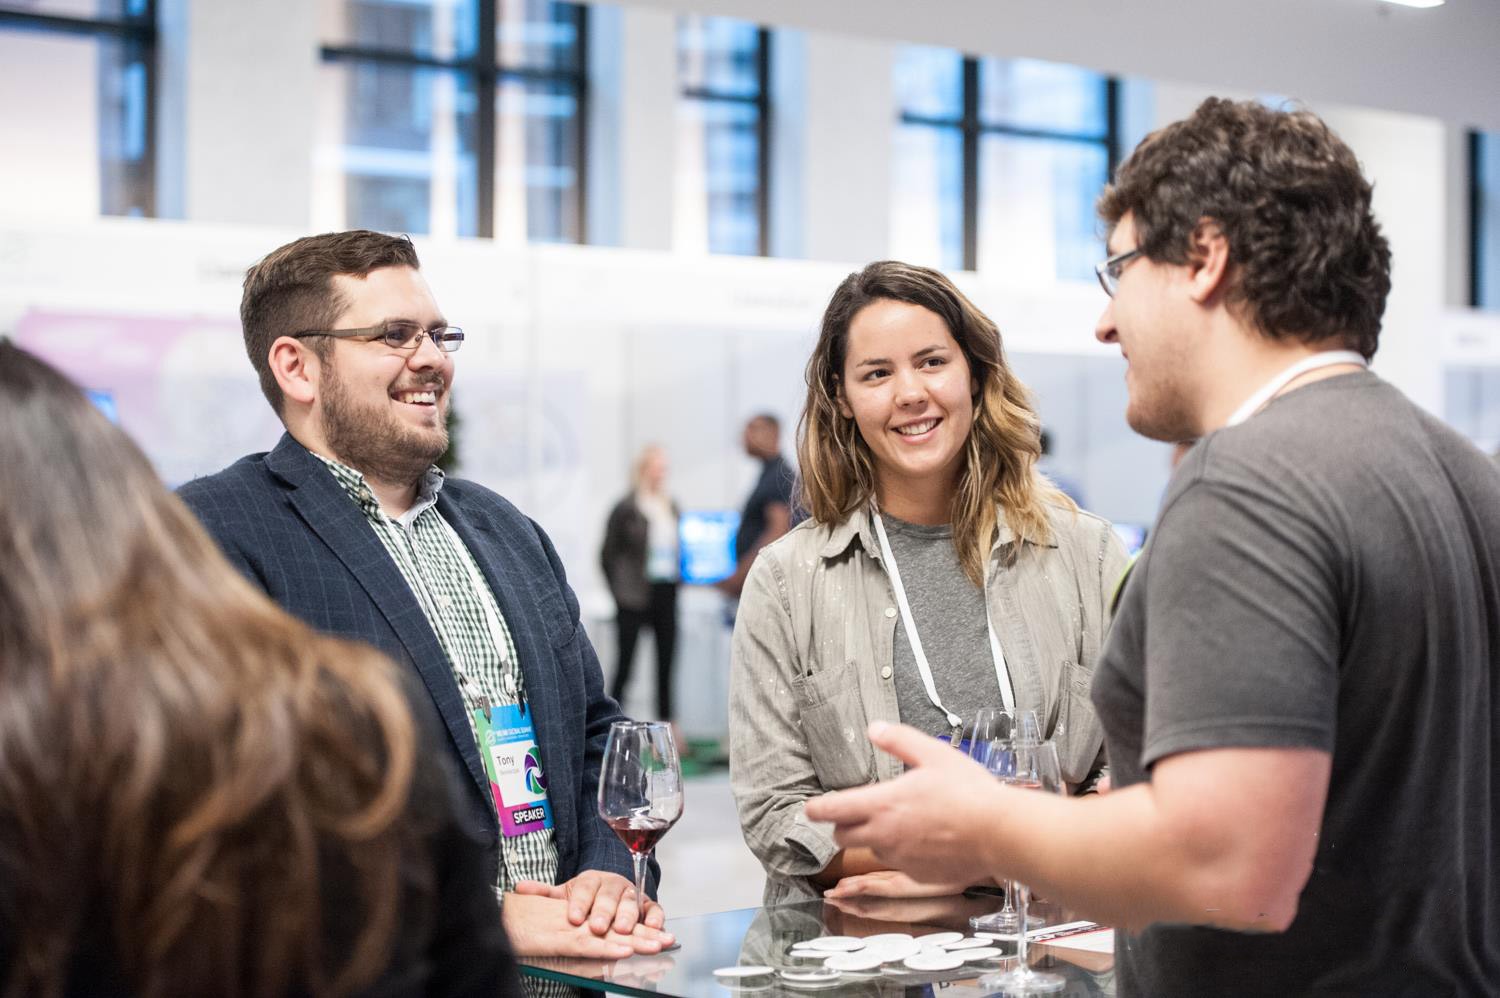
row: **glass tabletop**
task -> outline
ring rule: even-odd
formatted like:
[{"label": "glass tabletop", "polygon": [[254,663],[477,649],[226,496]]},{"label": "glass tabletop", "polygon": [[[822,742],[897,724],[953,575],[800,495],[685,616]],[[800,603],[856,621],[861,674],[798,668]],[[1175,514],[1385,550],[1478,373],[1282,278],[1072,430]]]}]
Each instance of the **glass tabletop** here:
[{"label": "glass tabletop", "polygon": [[[977,998],[998,992],[980,985],[980,979],[1014,964],[1015,943],[995,942],[1005,952],[999,960],[942,973],[897,972],[888,967],[877,973],[845,974],[834,986],[798,987],[773,977],[769,986],[732,987],[713,975],[715,970],[736,965],[792,966],[788,951],[794,943],[827,935],[864,937],[901,931],[913,935],[949,930],[971,935],[968,918],[998,909],[1001,899],[988,895],[968,895],[928,899],[855,899],[836,902],[819,900],[669,919],[666,926],[676,937],[679,946],[666,953],[614,961],[549,958],[522,958],[522,974],[609,993],[658,998],[929,998],[941,990],[946,998]],[[1042,943],[1031,946],[1031,963],[1067,977],[1063,995],[1073,998],[1114,995],[1112,954],[1061,948]],[[1034,901],[1031,910],[1053,925],[1072,920],[1071,914],[1043,901]]]}]

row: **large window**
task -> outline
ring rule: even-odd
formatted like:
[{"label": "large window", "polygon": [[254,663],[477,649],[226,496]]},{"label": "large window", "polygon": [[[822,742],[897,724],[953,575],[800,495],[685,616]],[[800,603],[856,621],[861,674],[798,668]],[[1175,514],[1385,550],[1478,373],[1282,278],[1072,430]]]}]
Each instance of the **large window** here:
[{"label": "large window", "polygon": [[1485,133],[1475,132],[1470,134],[1471,220],[1471,304],[1479,308],[1500,309],[1500,133]]},{"label": "large window", "polygon": [[968,58],[952,50],[903,46],[896,58],[895,87],[899,110],[893,160],[892,251],[899,257],[948,269],[1001,271],[1018,280],[1089,279],[1102,248],[1093,205],[1117,158],[1117,86],[1110,78],[1074,67],[1026,59]]},{"label": "large window", "polygon": [[678,110],[674,227],[674,244],[678,250],[747,255],[768,255],[769,98],[770,32],[753,24],[726,18],[686,16],[679,21],[678,50],[681,97]]},{"label": "large window", "polygon": [[556,0],[323,0],[324,80],[316,170],[315,211],[320,223],[336,227],[365,227],[420,234],[496,237],[509,242],[578,242],[583,238],[586,7]]},{"label": "large window", "polygon": [[[155,128],[153,101],[157,41],[154,0],[0,0],[0,135],[10,136],[0,157],[0,202],[47,211],[54,205],[83,206],[82,214],[151,216],[155,214]],[[44,135],[47,141],[27,142],[18,137]]]}]

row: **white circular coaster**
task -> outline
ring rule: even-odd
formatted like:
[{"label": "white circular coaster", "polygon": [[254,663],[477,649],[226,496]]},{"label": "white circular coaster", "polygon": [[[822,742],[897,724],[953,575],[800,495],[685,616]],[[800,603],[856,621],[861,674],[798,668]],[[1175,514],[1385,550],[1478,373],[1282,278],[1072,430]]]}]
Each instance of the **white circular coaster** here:
[{"label": "white circular coaster", "polygon": [[868,946],[863,952],[877,953],[882,956],[885,962],[899,962],[922,951],[923,947],[915,940],[909,938],[905,941],[895,940]]},{"label": "white circular coaster", "polygon": [[881,946],[896,942],[905,943],[913,941],[914,937],[910,934],[893,932],[872,935],[862,938],[867,947]]},{"label": "white circular coaster", "polygon": [[878,952],[847,952],[832,955],[825,962],[824,966],[839,971],[858,972],[876,970],[885,962],[885,958]]},{"label": "white circular coaster", "polygon": [[916,941],[925,947],[936,946],[945,946],[949,943],[957,941],[964,938],[964,934],[960,932],[946,931],[940,931],[916,937]]},{"label": "white circular coaster", "polygon": [[[830,968],[817,968],[813,970],[784,970],[780,973],[782,986],[788,989],[811,991],[839,987],[843,974]],[[813,972],[827,976],[813,977]]]},{"label": "white circular coaster", "polygon": [[965,962],[979,962],[998,958],[1002,956],[1004,952],[1000,947],[983,947],[979,948],[972,948],[960,951],[956,954]]},{"label": "white circular coaster", "polygon": [[959,968],[964,962],[963,957],[957,953],[943,952],[941,953],[920,953],[908,958],[904,962],[909,969],[920,971],[946,971]]},{"label": "white circular coaster", "polygon": [[773,976],[776,972],[774,968],[768,966],[752,965],[737,965],[718,968],[713,971],[714,976],[729,979],[740,979]]},{"label": "white circular coaster", "polygon": [[866,946],[863,940],[847,936],[828,936],[817,938],[798,945],[797,948],[801,948],[827,952],[850,952],[862,949]]},{"label": "white circular coaster", "polygon": [[963,938],[944,945],[944,950],[955,951],[984,947],[989,945],[990,940],[979,938]]}]

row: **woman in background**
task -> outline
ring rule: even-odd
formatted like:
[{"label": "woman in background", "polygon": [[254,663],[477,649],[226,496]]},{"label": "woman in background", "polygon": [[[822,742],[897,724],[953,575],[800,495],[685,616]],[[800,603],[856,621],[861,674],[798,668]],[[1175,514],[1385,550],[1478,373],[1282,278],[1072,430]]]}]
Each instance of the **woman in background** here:
[{"label": "woman in background", "polygon": [[0,343],[0,831],[0,995],[489,995],[519,990],[481,848],[454,825],[444,770],[418,751],[414,723],[391,663],[367,647],[321,636],[272,605],[228,564],[191,514],[160,484],[143,454],[56,371],[12,345]]},{"label": "woman in background", "polygon": [[880,866],[868,851],[838,849],[827,826],[807,822],[803,805],[815,795],[900,775],[900,762],[875,751],[865,735],[869,721],[899,721],[951,738],[984,707],[1034,710],[1058,749],[1065,779],[1079,792],[1092,788],[1103,772],[1102,731],[1088,698],[1092,671],[1109,616],[1109,596],[1126,563],[1123,548],[1106,521],[1084,512],[1037,473],[1040,428],[1026,389],[1007,365],[997,327],[936,270],[881,261],[847,277],[831,298],[807,372],[807,395],[798,439],[803,500],[811,518],[762,551],[746,582],[733,637],[730,723],[732,784],[746,841],[767,871],[766,904],[815,893],[908,896],[956,893],[967,884],[920,884]]},{"label": "woman in background", "polygon": [[611,696],[621,704],[631,675],[636,644],[642,627],[651,627],[655,640],[657,720],[674,722],[672,689],[677,627],[676,603],[679,581],[678,506],[666,491],[667,459],[661,447],[652,443],[641,450],[632,469],[632,490],[617,503],[608,517],[601,555],[602,568],[617,606],[618,652]]}]

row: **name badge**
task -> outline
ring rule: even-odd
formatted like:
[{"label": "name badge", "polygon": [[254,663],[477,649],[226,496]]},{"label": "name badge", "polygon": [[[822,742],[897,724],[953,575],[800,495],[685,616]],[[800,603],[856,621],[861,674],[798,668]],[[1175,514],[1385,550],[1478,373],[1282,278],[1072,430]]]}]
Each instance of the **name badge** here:
[{"label": "name badge", "polygon": [[503,835],[508,838],[553,827],[553,818],[534,727],[528,713],[523,713],[518,704],[473,710],[480,752],[491,788]]}]

